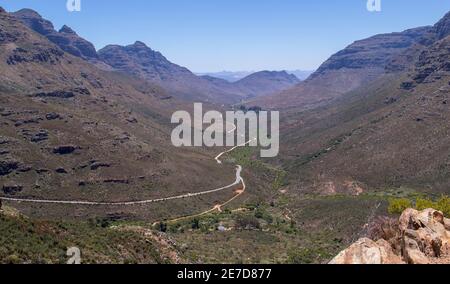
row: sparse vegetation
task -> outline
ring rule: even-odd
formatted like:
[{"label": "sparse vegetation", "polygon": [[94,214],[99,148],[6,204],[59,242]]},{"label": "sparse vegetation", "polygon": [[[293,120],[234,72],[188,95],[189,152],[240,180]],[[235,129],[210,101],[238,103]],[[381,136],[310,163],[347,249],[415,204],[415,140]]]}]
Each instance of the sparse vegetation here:
[{"label": "sparse vegetation", "polygon": [[250,230],[255,229],[259,230],[261,227],[259,220],[255,217],[250,215],[238,215],[235,220],[235,225],[236,229],[245,230]]},{"label": "sparse vegetation", "polygon": [[389,206],[388,210],[390,214],[400,214],[405,210],[412,207],[412,202],[408,199],[404,198],[401,198],[397,199],[390,199],[389,202]]},{"label": "sparse vegetation", "polygon": [[450,197],[444,195],[440,198],[435,201],[429,198],[417,197],[414,201],[406,198],[393,198],[389,200],[389,207],[388,211],[392,214],[401,214],[405,209],[410,208],[414,208],[420,211],[425,209],[432,208],[443,212],[445,216],[450,216]]},{"label": "sparse vegetation", "polygon": [[25,263],[44,264],[65,264],[68,259],[66,252],[69,247],[78,247],[81,251],[82,263],[163,263],[167,261],[159,253],[156,245],[137,233],[121,231],[99,225],[92,222],[38,221],[20,215],[12,216],[0,213],[0,263],[21,264]]}]

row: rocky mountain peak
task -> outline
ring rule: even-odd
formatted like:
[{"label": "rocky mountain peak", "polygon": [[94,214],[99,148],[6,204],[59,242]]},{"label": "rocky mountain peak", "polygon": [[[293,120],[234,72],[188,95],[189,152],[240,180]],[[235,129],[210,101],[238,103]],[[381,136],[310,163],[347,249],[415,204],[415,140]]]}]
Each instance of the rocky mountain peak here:
[{"label": "rocky mountain peak", "polygon": [[149,49],[149,48],[144,42],[140,41],[136,41],[132,46],[136,47],[137,48],[144,48]]},{"label": "rocky mountain peak", "polygon": [[22,9],[18,11],[11,14],[18,18],[26,25],[35,31],[45,36],[49,35],[55,32],[53,24],[49,21],[43,18],[40,14],[33,10],[29,9]]},{"label": "rocky mountain peak", "polygon": [[6,12],[3,7],[0,6],[0,13],[6,13]]},{"label": "rocky mountain peak", "polygon": [[66,52],[78,57],[86,59],[97,59],[98,57],[96,50],[93,44],[77,35],[78,34],[69,27],[65,25],[58,31],[55,30],[53,24],[49,21],[45,19],[35,11],[30,9],[22,9],[12,14],[31,29],[45,37]]},{"label": "rocky mountain peak", "polygon": [[43,19],[41,15],[37,12],[31,9],[26,8],[19,10],[13,13],[22,17],[26,17],[33,18]]},{"label": "rocky mountain peak", "polygon": [[59,31],[59,33],[63,33],[77,35],[75,31],[66,25],[64,25]]},{"label": "rocky mountain peak", "polygon": [[161,53],[154,50],[148,46],[143,42],[139,41],[134,42],[136,43],[126,46],[125,45],[125,49],[130,55],[135,56],[137,56],[142,57],[140,56],[148,57],[150,58],[146,58],[150,60],[155,60],[160,61],[158,60],[164,61],[168,61]]}]

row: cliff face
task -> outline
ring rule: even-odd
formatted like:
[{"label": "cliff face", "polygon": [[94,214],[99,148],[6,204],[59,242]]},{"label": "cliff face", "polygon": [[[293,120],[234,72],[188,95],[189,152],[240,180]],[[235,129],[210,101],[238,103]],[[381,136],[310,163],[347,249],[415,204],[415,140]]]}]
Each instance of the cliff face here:
[{"label": "cliff face", "polygon": [[333,259],[329,264],[450,264],[450,219],[445,218],[442,212],[437,211],[433,209],[427,209],[420,212],[412,209],[406,209],[399,219],[397,232],[388,240],[382,239],[375,242],[367,238],[360,239]]}]

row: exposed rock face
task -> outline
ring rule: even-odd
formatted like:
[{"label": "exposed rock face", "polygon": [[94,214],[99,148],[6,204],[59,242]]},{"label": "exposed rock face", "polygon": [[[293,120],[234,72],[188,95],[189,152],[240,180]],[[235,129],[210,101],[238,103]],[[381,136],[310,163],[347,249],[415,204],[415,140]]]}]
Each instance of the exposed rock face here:
[{"label": "exposed rock face", "polygon": [[63,146],[59,146],[54,148],[53,151],[54,154],[65,155],[73,153],[77,148],[77,147],[70,145],[65,145]]},{"label": "exposed rock face", "polygon": [[447,37],[437,42],[428,49],[427,49],[421,53],[417,62],[415,66],[415,74],[413,78],[412,78],[415,84],[428,83],[433,82],[440,79],[445,76],[450,77],[450,52],[449,48],[450,44],[450,37]]},{"label": "exposed rock face", "polygon": [[53,112],[51,113],[46,114],[46,119],[49,120],[53,120],[62,119],[61,115]]},{"label": "exposed rock face", "polygon": [[71,98],[75,96],[76,95],[72,92],[68,91],[55,91],[51,92],[46,92],[38,93],[33,96],[38,97],[43,97],[60,98]]},{"label": "exposed rock face", "polygon": [[23,186],[19,185],[4,185],[2,188],[3,193],[9,195],[15,195],[23,190]]},{"label": "exposed rock face", "polygon": [[41,17],[36,11],[29,9],[23,9],[11,14],[18,18],[26,25],[33,30],[45,36],[53,34],[55,32],[53,24],[49,21]]},{"label": "exposed rock face", "polygon": [[402,245],[404,258],[408,263],[415,264],[423,264],[440,263],[440,258],[446,259],[450,262],[450,232],[445,228],[445,223],[449,223],[447,218],[446,222],[442,213],[433,209],[427,209],[420,212],[412,209],[409,209],[404,212],[399,221],[399,226],[403,236],[403,241]]},{"label": "exposed rock face", "polygon": [[0,161],[0,176],[4,176],[9,174],[18,169],[19,167],[19,162],[15,161],[11,161],[5,160],[7,161]]},{"label": "exposed rock face", "polygon": [[7,65],[16,65],[22,63],[45,63],[56,64],[60,59],[63,55],[62,51],[56,48],[47,48],[45,49],[37,46],[35,52],[31,53],[27,51],[20,48],[16,48],[7,60]]},{"label": "exposed rock face", "polygon": [[[398,244],[391,244],[384,240],[380,240],[376,242],[366,238],[361,239],[347,249],[342,252],[329,263],[331,264],[402,264],[406,263],[411,264],[450,264],[450,232],[449,228],[450,220],[444,217],[443,213],[432,209],[427,209],[419,212],[413,209],[407,209],[401,216],[399,220]],[[401,255],[396,255],[392,247],[398,245],[401,249]]]},{"label": "exposed rock face", "polygon": [[434,31],[437,35],[439,40],[440,39],[447,37],[449,34],[450,36],[450,13],[449,11],[434,27]]},{"label": "exposed rock face", "polygon": [[33,95],[31,96],[38,97],[44,97],[57,98],[61,98],[65,99],[72,98],[76,96],[76,94],[85,95],[91,95],[90,91],[86,88],[81,88],[77,87],[70,90],[59,90],[48,92],[41,92]]},{"label": "exposed rock face", "polygon": [[354,244],[344,251],[340,253],[337,257],[330,262],[330,264],[395,264],[399,264],[403,263],[402,259],[398,256],[394,254],[388,242],[384,240],[380,240],[375,242],[367,238],[364,238],[359,240]]},{"label": "exposed rock face", "polygon": [[51,22],[45,19],[35,11],[28,9],[23,9],[12,14],[30,28],[40,34],[48,38],[52,42],[59,46],[63,50],[75,56],[85,59],[97,59],[98,57],[96,50],[93,44],[77,35],[72,29],[65,25],[57,32]]},{"label": "exposed rock face", "polygon": [[48,140],[49,136],[47,131],[45,130],[41,130],[35,133],[31,134],[30,141],[34,143],[36,143]]},{"label": "exposed rock face", "polygon": [[77,35],[77,33],[67,26],[64,25],[57,34],[57,35],[50,39],[64,50],[69,53],[78,57],[89,59],[94,59],[98,58],[96,50],[93,44]]}]

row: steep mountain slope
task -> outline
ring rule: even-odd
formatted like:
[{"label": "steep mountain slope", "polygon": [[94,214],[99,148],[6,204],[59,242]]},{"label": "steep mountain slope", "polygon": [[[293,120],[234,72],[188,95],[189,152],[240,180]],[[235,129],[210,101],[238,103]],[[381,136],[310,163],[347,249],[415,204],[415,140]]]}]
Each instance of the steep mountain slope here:
[{"label": "steep mountain slope", "polygon": [[[292,174],[296,188],[305,190],[306,184],[313,184],[315,189],[323,193],[350,192],[359,194],[366,190],[405,187],[420,191],[447,192],[450,179],[448,168],[450,164],[449,150],[450,128],[447,122],[450,118],[450,110],[447,105],[450,94],[450,69],[447,64],[450,60],[450,37],[442,33],[436,33],[429,45],[405,51],[408,55],[416,55],[410,60],[411,65],[405,67],[406,73],[386,75],[365,86],[348,93],[331,104],[312,110],[286,116],[283,139],[286,144],[283,153],[285,166]],[[432,31],[445,30],[444,26],[439,23]],[[440,23],[447,22],[448,14]]]},{"label": "steep mountain slope", "polygon": [[[395,65],[392,60],[409,48],[416,45],[423,46],[429,44],[432,36],[432,27],[423,27],[398,33],[385,34],[358,41],[332,56],[314,73],[307,79],[293,88],[278,94],[253,101],[251,104],[255,104],[263,106],[267,108],[310,108],[330,101],[350,91],[374,81],[378,78],[387,73],[400,71],[405,67],[398,61]],[[386,67],[390,64],[390,68]]]},{"label": "steep mountain slope", "polygon": [[[100,70],[89,63],[64,51],[41,35],[30,30],[14,16],[2,11],[0,17],[0,190],[2,196],[56,200],[121,201],[150,199],[217,188],[235,181],[235,172],[232,166],[219,167],[213,159],[213,153],[206,152],[202,149],[192,150],[174,148],[170,141],[170,114],[175,110],[187,108],[174,99],[166,101],[167,94],[159,87],[142,80]],[[136,207],[109,206],[104,207],[64,206],[49,204],[38,205],[21,203],[16,207],[33,216],[79,217],[111,214],[117,218],[128,216],[155,218],[183,215],[199,209],[207,209],[214,203],[208,197],[196,202],[196,207],[186,206],[185,201]]]}]

